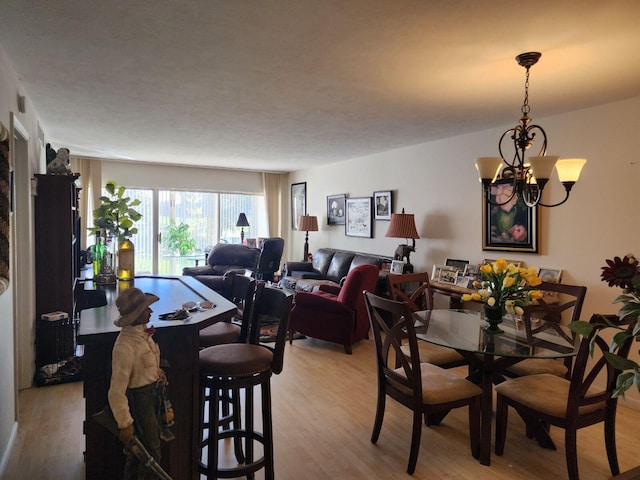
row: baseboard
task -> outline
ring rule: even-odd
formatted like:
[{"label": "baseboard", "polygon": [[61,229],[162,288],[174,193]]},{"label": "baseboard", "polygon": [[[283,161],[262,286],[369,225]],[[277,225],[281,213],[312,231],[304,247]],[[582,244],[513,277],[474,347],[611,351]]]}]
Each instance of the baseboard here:
[{"label": "baseboard", "polygon": [[0,478],[3,478],[5,470],[9,460],[17,435],[18,429],[18,423],[14,421],[8,443],[3,453],[0,463]]}]

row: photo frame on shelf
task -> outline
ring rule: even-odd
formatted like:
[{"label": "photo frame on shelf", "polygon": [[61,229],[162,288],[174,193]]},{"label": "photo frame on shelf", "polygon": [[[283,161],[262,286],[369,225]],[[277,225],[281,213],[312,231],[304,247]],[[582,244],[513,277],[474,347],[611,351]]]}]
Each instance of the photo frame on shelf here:
[{"label": "photo frame on shelf", "polygon": [[298,218],[301,216],[306,214],[306,182],[300,182],[291,184],[291,224],[292,230],[298,230]]},{"label": "photo frame on shelf", "polygon": [[463,272],[465,276],[476,276],[480,274],[479,265],[474,263],[474,264],[470,263],[465,266],[464,272]]},{"label": "photo frame on shelf", "polygon": [[537,275],[542,281],[552,283],[561,283],[561,279],[562,271],[561,269],[556,269],[541,267],[538,271]]},{"label": "photo frame on shelf", "polygon": [[469,276],[462,274],[464,273],[459,273],[456,282],[456,286],[464,288],[471,289],[473,288],[473,282],[476,280],[474,276]]},{"label": "photo frame on shelf", "polygon": [[444,266],[439,270],[438,282],[443,284],[454,285],[457,283],[458,271],[456,268]]},{"label": "photo frame on shelf", "polygon": [[445,261],[445,266],[452,267],[458,270],[459,272],[464,273],[467,265],[470,263],[468,260],[464,260],[452,259],[447,258]]},{"label": "photo frame on shelf", "polygon": [[390,273],[395,274],[402,274],[404,270],[404,262],[403,262],[399,260],[394,260],[391,262],[391,266]]},{"label": "photo frame on shelf", "polygon": [[327,225],[345,225],[345,215],[346,207],[345,209],[346,194],[327,195]]},{"label": "photo frame on shelf", "polygon": [[439,280],[440,272],[442,268],[446,268],[446,266],[444,265],[435,265],[434,263],[432,270],[431,279],[429,280],[436,282],[440,281]]},{"label": "photo frame on shelf", "polygon": [[490,200],[495,203],[505,203],[501,205],[493,205],[485,199],[483,194],[483,231],[482,250],[526,252],[537,253],[538,249],[538,222],[537,207],[528,207],[517,193],[507,202],[513,191],[513,181],[509,179],[495,181],[490,188]]},{"label": "photo frame on shelf", "polygon": [[392,191],[377,191],[373,193],[374,209],[374,220],[391,220],[392,208]]},{"label": "photo frame on shelf", "polygon": [[370,238],[372,237],[372,197],[358,197],[354,198],[346,198],[346,205],[345,234],[348,236]]}]

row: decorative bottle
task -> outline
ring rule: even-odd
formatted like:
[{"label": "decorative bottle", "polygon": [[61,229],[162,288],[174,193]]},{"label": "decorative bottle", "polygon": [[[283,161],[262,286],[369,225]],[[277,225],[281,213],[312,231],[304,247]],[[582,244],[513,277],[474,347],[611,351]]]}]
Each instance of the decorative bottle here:
[{"label": "decorative bottle", "polygon": [[94,278],[96,278],[101,271],[102,263],[104,255],[104,246],[101,235],[101,233],[98,229],[95,233],[96,238],[94,246],[92,247],[93,263],[93,270]]},{"label": "decorative bottle", "polygon": [[117,264],[118,270],[118,280],[125,281],[133,280],[135,276],[135,251],[133,242],[126,236],[128,232],[125,230],[125,237],[119,242],[118,253],[118,260]]}]

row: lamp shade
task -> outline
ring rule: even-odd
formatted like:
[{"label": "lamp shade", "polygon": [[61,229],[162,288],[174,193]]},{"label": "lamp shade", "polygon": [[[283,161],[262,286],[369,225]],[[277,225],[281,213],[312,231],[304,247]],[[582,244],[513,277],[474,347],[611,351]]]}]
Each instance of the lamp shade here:
[{"label": "lamp shade", "polygon": [[581,172],[587,160],[585,159],[573,158],[575,159],[560,159],[556,164],[556,168],[560,182],[577,182]]},{"label": "lamp shade", "polygon": [[240,213],[236,224],[237,227],[246,227],[250,226],[246,216],[245,213]]},{"label": "lamp shade", "polygon": [[387,237],[416,239],[420,238],[417,231],[413,214],[407,214],[403,212],[400,214],[392,214],[389,227],[385,236]]},{"label": "lamp shade", "polygon": [[318,227],[317,216],[304,215],[299,217],[298,222],[298,230],[303,231],[318,231]]}]

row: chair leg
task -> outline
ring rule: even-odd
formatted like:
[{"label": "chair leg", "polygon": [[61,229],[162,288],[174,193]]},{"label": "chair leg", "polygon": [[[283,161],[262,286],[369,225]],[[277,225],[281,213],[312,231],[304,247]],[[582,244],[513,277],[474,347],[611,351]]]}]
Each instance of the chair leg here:
[{"label": "chair leg", "polygon": [[215,472],[218,467],[218,449],[217,434],[219,427],[219,404],[220,398],[218,389],[214,387],[210,387],[209,404],[209,440],[207,446],[207,467],[209,472],[211,473]]},{"label": "chair leg", "polygon": [[425,425],[430,426],[436,426],[440,424],[450,411],[450,409],[434,413],[426,414],[425,417]]},{"label": "chair leg", "polygon": [[579,480],[577,456],[577,432],[575,428],[565,428],[565,445],[568,476],[569,480]]},{"label": "chair leg", "polygon": [[373,431],[372,430],[371,442],[375,444],[378,440],[382,425],[385,411],[386,395],[384,392],[379,390],[378,395],[377,407]]},{"label": "chair leg", "polygon": [[618,461],[616,444],[615,425],[615,406],[612,413],[611,408],[605,419],[604,428],[606,450],[610,468],[613,476],[621,474]]},{"label": "chair leg", "polygon": [[271,411],[271,399],[270,382],[267,381],[262,384],[262,407],[263,429],[263,434],[264,444],[263,444],[265,464],[265,480],[274,480],[274,463],[273,440],[273,431]]},{"label": "chair leg", "polygon": [[[242,430],[241,421],[241,410],[240,393],[238,389],[231,389],[229,392],[232,411],[231,416],[231,421],[235,430]],[[234,451],[238,463],[243,463],[245,459],[242,447],[242,440],[240,436],[234,436]]]},{"label": "chair leg", "polygon": [[481,396],[475,396],[469,406],[469,417],[470,443],[472,455],[475,458],[479,460],[480,456],[481,436],[480,432],[481,416]]},{"label": "chair leg", "polygon": [[351,355],[352,353],[352,348],[350,343],[345,343],[344,346],[345,353]]},{"label": "chair leg", "polygon": [[498,394],[496,404],[496,428],[495,449],[495,453],[499,456],[503,454],[504,450],[508,417],[508,405],[504,396]]},{"label": "chair leg", "polygon": [[413,411],[413,421],[412,436],[410,453],[407,471],[408,474],[412,475],[415,471],[420,444],[421,439],[422,423],[422,413],[419,411]]}]

